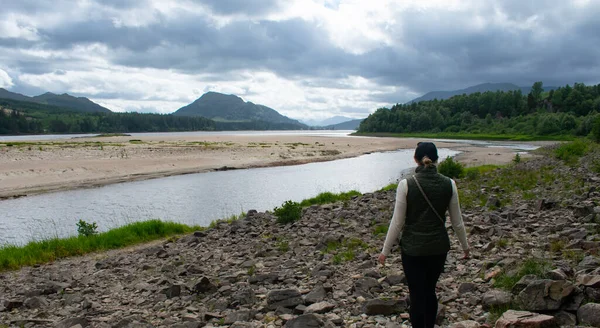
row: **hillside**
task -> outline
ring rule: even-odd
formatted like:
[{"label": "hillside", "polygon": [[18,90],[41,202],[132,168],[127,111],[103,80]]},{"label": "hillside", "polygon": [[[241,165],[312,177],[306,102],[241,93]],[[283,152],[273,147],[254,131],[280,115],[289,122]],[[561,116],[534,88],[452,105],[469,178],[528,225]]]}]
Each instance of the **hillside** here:
[{"label": "hillside", "polygon": [[357,130],[360,124],[364,119],[354,119],[356,120],[352,120],[331,125],[325,127],[325,129],[342,130]]},{"label": "hillside", "polygon": [[298,129],[307,128],[307,126],[296,120],[294,120],[280,114],[272,108],[250,102],[245,102],[241,98],[234,95],[227,95],[215,92],[208,92],[192,103],[181,108],[174,112],[173,115],[180,116],[200,116],[214,120],[218,122],[243,122],[262,121],[272,123],[279,123],[296,125]]},{"label": "hillside", "polygon": [[11,92],[0,87],[0,99],[6,99],[43,104],[72,110],[84,113],[91,113],[95,112],[102,113],[111,113],[110,110],[93,102],[87,98],[83,97],[75,97],[65,93],[60,95],[48,92],[38,96],[30,97],[17,93]]},{"label": "hillside", "polygon": [[[425,101],[437,99],[439,100],[448,99],[454,96],[465,94],[469,95],[473,93],[479,92],[483,93],[489,91],[495,92],[496,91],[513,91],[520,90],[524,94],[530,93],[531,87],[520,87],[514,84],[510,83],[484,83],[462,89],[450,91],[435,91],[429,92],[422,96],[414,99],[408,102],[409,104],[415,102]],[[548,91],[556,89],[558,87],[551,87],[545,86],[543,90]]]}]

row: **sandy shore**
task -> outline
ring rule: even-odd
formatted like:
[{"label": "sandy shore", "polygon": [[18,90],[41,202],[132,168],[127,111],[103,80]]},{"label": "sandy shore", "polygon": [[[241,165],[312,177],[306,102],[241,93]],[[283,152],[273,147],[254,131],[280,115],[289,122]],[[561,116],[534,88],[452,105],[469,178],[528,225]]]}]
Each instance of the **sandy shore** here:
[{"label": "sandy shore", "polygon": [[[212,135],[208,136],[168,136],[135,138],[131,137],[80,138],[56,141],[38,141],[9,145],[0,143],[0,199],[56,191],[99,186],[116,183],[224,169],[262,167],[297,164],[332,160],[357,156],[368,153],[401,149],[413,149],[420,140],[395,138],[341,137],[283,135]],[[501,164],[510,162],[514,158],[515,150],[504,148],[487,148],[454,143],[435,142],[438,147],[451,148],[464,152],[456,158],[468,166],[486,164]]]}]

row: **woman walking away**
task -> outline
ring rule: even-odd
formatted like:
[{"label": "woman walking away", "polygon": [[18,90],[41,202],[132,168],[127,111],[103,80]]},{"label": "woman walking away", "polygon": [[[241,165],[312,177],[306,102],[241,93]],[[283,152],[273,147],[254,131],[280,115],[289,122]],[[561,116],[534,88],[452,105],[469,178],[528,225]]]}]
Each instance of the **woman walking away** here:
[{"label": "woman walking away", "polygon": [[409,288],[410,302],[410,319],[413,327],[418,328],[435,326],[438,304],[435,292],[436,283],[444,269],[447,254],[450,249],[450,242],[445,225],[445,212],[449,211],[453,228],[457,235],[463,250],[465,259],[469,257],[469,247],[459,205],[458,193],[454,181],[438,173],[435,164],[438,159],[437,147],[432,142],[419,142],[415,151],[414,158],[418,165],[413,176],[400,181],[397,189],[395,207],[383,249],[378,259],[381,264],[385,264],[386,258],[396,240],[400,238],[400,243],[402,264]]}]

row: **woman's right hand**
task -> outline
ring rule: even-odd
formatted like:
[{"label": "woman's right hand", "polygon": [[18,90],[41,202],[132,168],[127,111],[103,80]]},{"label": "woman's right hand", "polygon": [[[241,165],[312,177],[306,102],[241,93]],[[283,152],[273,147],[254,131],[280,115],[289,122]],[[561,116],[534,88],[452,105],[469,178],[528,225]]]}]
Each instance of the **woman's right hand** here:
[{"label": "woman's right hand", "polygon": [[378,258],[378,262],[382,265],[386,264],[385,263],[386,257],[384,254],[380,254]]},{"label": "woman's right hand", "polygon": [[465,260],[469,258],[470,256],[470,251],[468,248],[467,250],[463,250],[464,254],[463,258],[461,259]]}]

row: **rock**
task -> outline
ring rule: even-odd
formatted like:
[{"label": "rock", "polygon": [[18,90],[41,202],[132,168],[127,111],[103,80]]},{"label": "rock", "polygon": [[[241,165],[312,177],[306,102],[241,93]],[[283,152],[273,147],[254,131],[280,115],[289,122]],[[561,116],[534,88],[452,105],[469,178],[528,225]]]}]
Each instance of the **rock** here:
[{"label": "rock", "polygon": [[298,317],[291,320],[287,321],[284,327],[289,328],[314,328],[325,327],[325,323],[314,314],[307,314]]},{"label": "rock", "polygon": [[254,312],[249,310],[241,310],[243,311],[232,312],[234,313],[229,313],[226,317],[224,321],[224,324],[229,325],[239,321],[244,322],[251,321],[254,316]]},{"label": "rock", "polygon": [[320,284],[316,286],[305,296],[305,303],[307,304],[311,304],[323,301],[327,297],[327,293],[325,289],[322,284]]},{"label": "rock", "polygon": [[325,302],[321,302],[312,304],[305,309],[305,313],[325,313],[329,312],[335,308],[335,305],[324,301]]},{"label": "rock", "polygon": [[577,316],[569,312],[565,311],[561,311],[553,315],[559,325],[562,326],[573,326],[577,325]]},{"label": "rock", "polygon": [[28,308],[33,309],[42,308],[48,306],[48,302],[43,298],[41,297],[35,296],[25,300],[24,305]]},{"label": "rock", "polygon": [[406,278],[404,274],[392,274],[386,276],[386,280],[385,280],[389,285],[393,286],[403,284],[407,283],[406,282]]},{"label": "rock", "polygon": [[567,280],[568,278],[568,276],[560,269],[555,269],[550,271],[546,274],[546,275],[548,279],[555,280]]},{"label": "rock", "polygon": [[478,322],[470,320],[466,320],[468,321],[463,321],[450,325],[450,328],[480,328],[481,326]]},{"label": "rock", "polygon": [[578,285],[581,285],[585,287],[596,288],[600,288],[600,275],[579,275],[576,280]]},{"label": "rock", "polygon": [[210,281],[207,277],[202,277],[194,284],[193,291],[198,294],[212,293],[217,291],[218,287],[213,284]]},{"label": "rock", "polygon": [[251,287],[244,285],[231,296],[232,302],[236,305],[252,305],[257,302],[257,299],[254,291]]},{"label": "rock", "polygon": [[544,279],[531,282],[528,286],[519,293],[518,300],[522,309],[530,311],[539,311],[558,310],[561,306],[563,302],[574,291],[575,286],[569,282],[565,281],[555,281]]},{"label": "rock", "polygon": [[12,311],[13,309],[17,309],[23,306],[24,304],[24,302],[19,300],[7,300],[3,302],[3,305],[6,311]]},{"label": "rock", "polygon": [[469,282],[465,282],[467,283],[461,283],[459,286],[458,291],[459,295],[461,295],[472,292],[477,291],[477,284]]},{"label": "rock", "polygon": [[483,295],[481,300],[483,309],[488,310],[493,307],[503,307],[512,304],[512,294],[501,290],[490,290]]},{"label": "rock", "polygon": [[89,326],[89,322],[86,318],[80,317],[76,318],[71,318],[63,320],[55,324],[54,328],[71,328],[75,326],[79,325],[83,328],[84,328]]},{"label": "rock", "polygon": [[501,203],[497,196],[493,195],[488,198],[488,199],[485,206],[489,208],[492,207],[499,208],[501,205]]},{"label": "rock", "polygon": [[600,302],[600,288],[585,288],[585,293],[586,297],[594,302]]},{"label": "rock", "polygon": [[580,325],[587,325],[595,327],[600,327],[600,303],[588,303],[578,309],[577,314],[577,318]]},{"label": "rock", "polygon": [[363,278],[359,278],[354,284],[354,292],[358,295],[362,296],[366,298],[368,297],[372,297],[372,293],[381,291],[381,286],[377,279],[369,277],[365,277]]},{"label": "rock", "polygon": [[294,289],[285,289],[281,290],[274,290],[270,291],[267,295],[267,303],[269,308],[273,310],[277,309],[278,307],[289,308],[293,308],[303,303],[300,292]]},{"label": "rock", "polygon": [[167,298],[179,297],[181,294],[181,286],[179,285],[174,285],[174,284],[165,288],[160,292],[168,297]]},{"label": "rock", "polygon": [[600,267],[600,260],[593,256],[587,256],[578,264],[577,269],[580,270],[593,270],[599,267]]},{"label": "rock", "polygon": [[534,281],[538,279],[535,275],[525,275],[513,286],[512,290],[511,290],[513,294],[518,294],[531,283]]},{"label": "rock", "polygon": [[554,317],[547,315],[523,311],[508,310],[497,320],[495,324],[495,328],[515,328],[519,327],[528,328],[560,328],[556,321]]},{"label": "rock", "polygon": [[363,312],[368,315],[385,315],[398,314],[407,310],[407,303],[405,299],[395,300],[390,300],[372,299],[365,302],[363,306]]}]

